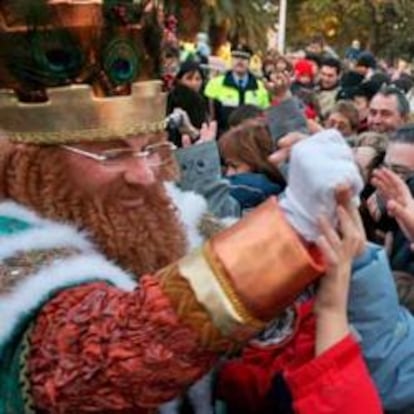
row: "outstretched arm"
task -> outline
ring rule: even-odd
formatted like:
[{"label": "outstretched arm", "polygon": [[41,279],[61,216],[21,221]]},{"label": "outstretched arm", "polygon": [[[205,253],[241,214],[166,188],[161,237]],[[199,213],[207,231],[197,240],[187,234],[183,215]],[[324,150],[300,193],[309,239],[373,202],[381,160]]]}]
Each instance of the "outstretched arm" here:
[{"label": "outstretched arm", "polygon": [[[177,395],[203,375],[215,361],[218,355],[231,352],[260,331],[292,297],[285,297],[280,285],[281,280],[289,279],[289,274],[302,274],[307,284],[321,273],[323,267],[311,258],[294,232],[285,221],[274,200],[270,200],[234,226],[217,235],[206,244],[202,251],[195,252],[151,276],[143,276],[135,292],[126,292],[101,282],[76,287],[62,292],[45,305],[37,319],[31,338],[32,344],[29,361],[30,379],[36,406],[48,412],[81,412],[85,408],[92,412],[120,411],[142,407],[155,407]],[[289,265],[287,252],[294,253],[295,261]],[[305,286],[297,286],[298,292],[288,292],[294,296]]]},{"label": "outstretched arm", "polygon": [[319,407],[323,407],[323,412],[341,414],[372,413],[370,414],[382,413],[380,401],[362,357],[361,350],[350,333],[347,315],[347,307],[352,259],[364,250],[365,237],[356,208],[349,203],[350,192],[344,187],[340,190],[345,194],[346,207],[338,206],[339,232],[335,230],[326,218],[320,218],[321,235],[317,241],[327,263],[326,275],[321,280],[315,303],[316,329],[315,358],[298,369],[287,372],[286,378],[292,392],[295,412],[299,414],[318,413]]}]

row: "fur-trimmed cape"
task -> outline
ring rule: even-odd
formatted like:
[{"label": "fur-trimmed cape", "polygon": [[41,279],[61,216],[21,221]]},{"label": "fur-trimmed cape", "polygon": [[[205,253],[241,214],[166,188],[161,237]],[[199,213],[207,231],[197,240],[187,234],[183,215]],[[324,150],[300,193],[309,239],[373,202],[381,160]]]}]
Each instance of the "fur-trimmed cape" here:
[{"label": "fur-trimmed cape", "polygon": [[[13,334],[16,326],[26,317],[42,305],[52,293],[66,287],[73,286],[93,280],[103,280],[127,291],[132,291],[137,285],[135,277],[120,268],[100,254],[89,240],[85,232],[80,232],[68,224],[58,223],[43,219],[28,209],[11,201],[0,202],[0,217],[6,220],[16,220],[25,224],[26,228],[0,237],[0,359],[1,359],[1,349]],[[207,203],[202,197],[194,193],[180,191],[174,184],[168,183],[166,189],[177,209],[177,219],[181,220],[186,232],[189,249],[200,246],[203,241],[203,237],[198,230],[200,221],[207,211]],[[52,250],[56,257],[39,264],[37,255],[33,260],[30,252]],[[34,261],[32,273],[28,274],[26,268],[19,277],[20,269],[14,265],[16,256],[23,257],[24,264]],[[3,279],[12,276],[18,279],[10,291],[1,288],[7,282]],[[70,251],[69,255],[61,256],[60,251]]]}]

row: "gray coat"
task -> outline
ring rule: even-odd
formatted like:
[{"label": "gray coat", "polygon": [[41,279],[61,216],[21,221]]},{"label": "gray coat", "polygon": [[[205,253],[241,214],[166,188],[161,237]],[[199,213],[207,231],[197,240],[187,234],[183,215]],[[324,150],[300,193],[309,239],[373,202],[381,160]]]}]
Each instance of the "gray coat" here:
[{"label": "gray coat", "polygon": [[390,411],[410,413],[414,413],[414,318],[407,309],[399,305],[397,292],[386,254],[380,246],[370,245],[364,255],[354,262],[348,309],[350,322],[360,335],[363,353],[369,369],[379,392],[385,409]]}]

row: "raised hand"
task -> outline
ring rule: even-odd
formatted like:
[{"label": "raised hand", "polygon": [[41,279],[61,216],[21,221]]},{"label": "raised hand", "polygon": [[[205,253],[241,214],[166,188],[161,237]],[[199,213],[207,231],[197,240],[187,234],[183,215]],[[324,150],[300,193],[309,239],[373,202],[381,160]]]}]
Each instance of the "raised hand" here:
[{"label": "raised hand", "polygon": [[215,140],[217,135],[217,123],[216,121],[212,121],[208,123],[203,123],[200,132],[199,138],[197,142],[198,143],[203,143]]},{"label": "raised hand", "polygon": [[308,136],[302,133],[298,132],[291,132],[280,139],[277,143],[278,149],[274,153],[269,156],[268,161],[277,166],[284,162],[285,162],[289,159],[291,148],[298,142],[308,137]]},{"label": "raised hand", "polygon": [[324,216],[319,219],[321,234],[317,242],[326,262],[326,275],[321,280],[315,302],[314,310],[317,318],[317,330],[316,353],[318,355],[323,352],[348,334],[347,309],[347,303],[351,273],[351,267],[353,259],[363,253],[365,248],[366,238],[357,207],[351,201],[351,189],[345,185],[337,188],[338,213],[339,225],[336,230]]},{"label": "raised hand", "polygon": [[[382,168],[373,172],[373,176],[372,183],[378,190],[381,195],[386,201],[387,211],[390,216],[395,218],[398,224],[405,235],[413,244],[414,242],[414,199],[411,194],[410,189],[403,179],[389,169]],[[412,249],[414,246],[412,243]]]},{"label": "raised hand", "polygon": [[311,119],[307,119],[307,126],[310,134],[315,134],[323,130],[324,128],[316,121]]},{"label": "raised hand", "polygon": [[197,145],[215,140],[217,135],[217,121],[212,121],[209,123],[203,123],[201,129],[200,129],[198,138],[195,140],[191,138],[188,134],[182,134],[182,146],[187,148],[193,145]]},{"label": "raised hand", "polygon": [[266,84],[270,92],[280,99],[286,98],[290,96],[290,88],[291,84],[289,72],[288,71],[278,72],[274,71],[270,76],[270,81]]},{"label": "raised hand", "polygon": [[346,303],[350,274],[351,265],[354,258],[363,253],[365,248],[366,238],[361,219],[357,207],[350,201],[351,190],[345,186],[342,186],[337,189],[337,196],[338,204],[337,211],[339,222],[339,226],[337,230],[333,228],[327,219],[322,216],[319,221],[320,225],[321,235],[317,241],[317,243],[325,258],[327,269],[326,276],[322,279],[316,302],[316,308],[336,308],[341,307],[346,308]]}]

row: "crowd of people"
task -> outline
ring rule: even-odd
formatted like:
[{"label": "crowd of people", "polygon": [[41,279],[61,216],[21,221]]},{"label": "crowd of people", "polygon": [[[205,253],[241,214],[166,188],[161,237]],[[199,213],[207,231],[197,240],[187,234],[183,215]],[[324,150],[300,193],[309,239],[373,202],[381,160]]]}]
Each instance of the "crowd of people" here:
[{"label": "crowd of people", "polygon": [[92,1],[52,1],[38,10],[15,8],[13,1],[0,5],[0,121],[0,414],[56,413],[333,414],[405,414],[414,413],[414,124],[410,122],[413,80],[407,70],[384,68],[374,56],[355,41],[342,60],[319,40],[312,41],[306,51],[283,55],[269,51],[258,74],[249,69],[253,51],[245,44],[233,44],[230,68],[212,66],[207,36],[201,34],[194,54],[183,54],[159,42],[165,20],[156,2],[110,5]]},{"label": "crowd of people", "polygon": [[[367,241],[385,247],[399,301],[409,312],[414,311],[414,282],[412,266],[413,258],[412,248],[414,224],[412,177],[414,172],[414,125],[410,121],[414,80],[407,66],[387,67],[369,51],[363,51],[356,40],[343,59],[316,41],[307,50],[285,55],[269,51],[263,60],[261,73],[253,73],[248,62],[255,52],[243,43],[232,46],[230,69],[209,76],[208,65],[202,64],[196,53],[183,63],[169,96],[174,100],[180,94],[182,101],[169,107],[167,114],[184,112],[181,125],[169,125],[169,136],[178,146],[206,142],[203,138],[199,141],[201,124],[217,124],[217,133],[208,138],[217,142],[223,180],[229,184],[229,195],[243,216],[272,196],[278,196],[283,204],[295,184],[299,189],[295,199],[307,198],[308,203],[318,203],[318,196],[307,192],[303,165],[296,169],[292,164],[292,149],[308,136],[337,129],[349,147],[363,183],[358,194],[360,202],[359,211]],[[306,409],[297,401],[294,412],[287,408],[279,376],[283,371],[285,383],[291,363],[295,367],[295,358],[304,358],[306,346],[297,348],[303,339],[298,334],[288,346],[281,337],[271,341],[265,333],[264,340],[257,339],[244,350],[238,359],[223,363],[214,375],[215,398],[231,413],[319,412],[318,408]],[[364,355],[382,401],[382,407],[389,412],[410,412],[414,407],[414,390],[394,369],[377,368],[379,355],[375,353],[385,345],[389,351],[395,344],[381,345],[370,340],[371,351],[362,340]],[[326,162],[323,178],[329,183],[334,181],[340,165],[323,159],[323,151],[329,151],[328,145],[317,153],[307,153],[314,163]],[[370,306],[367,293],[365,306],[377,309],[379,321],[384,322],[380,297],[376,297]],[[335,409],[326,412],[351,412],[340,396],[335,393]],[[380,412],[360,400],[353,409],[359,412]],[[411,334],[407,324],[400,346],[411,355],[405,344]],[[401,320],[395,314],[391,336],[395,335]],[[307,173],[318,175],[318,167],[312,166]],[[365,322],[374,325],[376,317],[372,314]],[[192,84],[184,78],[199,80]],[[362,311],[347,309],[355,315]],[[306,313],[302,317],[305,322],[310,317]],[[315,207],[314,215],[321,212]],[[187,96],[180,91],[187,89]],[[197,106],[199,98],[203,103]]]}]

